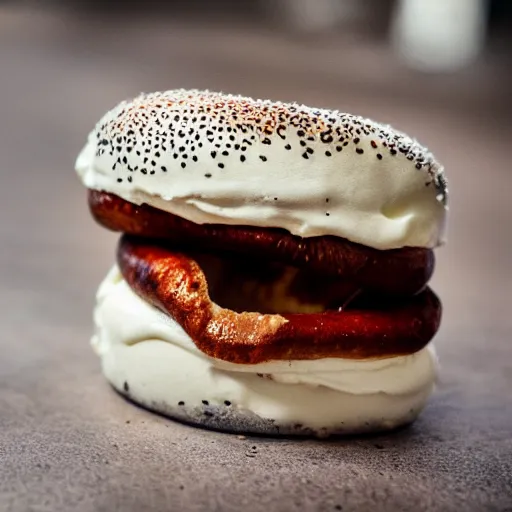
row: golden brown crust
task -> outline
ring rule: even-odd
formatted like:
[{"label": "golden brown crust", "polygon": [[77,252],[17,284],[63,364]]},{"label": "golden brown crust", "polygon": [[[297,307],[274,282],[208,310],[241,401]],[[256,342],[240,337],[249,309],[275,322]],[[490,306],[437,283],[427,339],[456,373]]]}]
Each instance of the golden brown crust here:
[{"label": "golden brown crust", "polygon": [[180,250],[198,249],[225,253],[246,254],[308,270],[314,274],[346,280],[353,284],[353,288],[379,294],[402,296],[412,295],[423,289],[433,273],[435,261],[433,251],[425,248],[406,248],[382,251],[351,242],[342,238],[330,236],[303,238],[292,235],[284,229],[221,225],[199,225],[145,204],[138,206],[110,193],[89,190],[89,205],[94,218],[101,224],[110,229],[134,235],[165,239],[179,245]]},{"label": "golden brown crust", "polygon": [[270,360],[311,359],[334,357],[357,359],[381,358],[410,354],[418,351],[428,343],[439,327],[442,306],[433,292],[428,289],[404,302],[372,309],[310,314],[262,315],[258,313],[237,313],[219,307],[210,300],[206,279],[199,265],[185,254],[174,252],[146,239],[126,235],[121,238],[118,250],[118,263],[124,277],[132,289],[144,299],[173,317],[184,329],[201,351],[212,357],[240,364],[254,364]]}]

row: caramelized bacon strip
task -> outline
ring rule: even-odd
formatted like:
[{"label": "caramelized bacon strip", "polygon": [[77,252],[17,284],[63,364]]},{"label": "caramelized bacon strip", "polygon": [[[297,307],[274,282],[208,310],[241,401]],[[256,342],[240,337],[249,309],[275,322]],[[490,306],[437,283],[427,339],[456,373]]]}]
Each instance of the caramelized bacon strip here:
[{"label": "caramelized bacon strip", "polygon": [[434,293],[428,288],[400,305],[379,305],[379,309],[357,310],[311,314],[260,314],[256,312],[236,313],[218,306],[210,300],[205,275],[197,263],[185,254],[172,251],[146,239],[125,235],[120,240],[117,257],[118,264],[125,279],[133,290],[145,300],[167,313],[180,324],[202,352],[212,357],[240,364],[253,364],[273,360],[305,359],[309,360],[330,357],[361,359],[390,357],[414,353],[424,347],[435,334],[440,324],[441,305]]},{"label": "caramelized bacon strip", "polygon": [[433,272],[435,263],[433,250],[423,248],[406,248],[382,251],[351,242],[341,238],[329,236],[303,238],[292,235],[283,229],[222,225],[199,225],[145,204],[138,206],[109,193],[89,190],[89,205],[94,218],[102,225],[112,230],[140,236],[165,239],[176,244],[180,250],[195,249],[224,253],[248,254],[264,259],[298,267],[319,275],[345,279],[353,284],[354,288],[378,294],[401,296],[413,295],[425,287]]}]

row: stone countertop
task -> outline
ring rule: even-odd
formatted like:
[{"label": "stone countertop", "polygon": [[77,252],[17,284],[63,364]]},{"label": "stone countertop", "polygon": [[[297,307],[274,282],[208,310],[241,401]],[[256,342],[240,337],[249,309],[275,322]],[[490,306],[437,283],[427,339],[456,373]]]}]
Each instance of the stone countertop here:
[{"label": "stone countertop", "polygon": [[[503,95],[480,76],[497,72],[489,63],[460,77],[445,78],[446,96],[433,81],[436,100],[425,100],[425,83],[390,64],[379,68],[353,64],[362,77],[377,73],[382,89],[360,88],[354,75],[349,82],[332,72],[332,50],[325,42],[317,50],[317,81],[312,82],[295,43],[253,29],[246,32],[211,28],[211,40],[223,47],[215,61],[204,47],[206,28],[148,20],[128,46],[122,43],[131,23],[112,25],[91,18],[59,16],[0,8],[0,212],[0,307],[2,323],[0,370],[0,509],[4,511],[114,511],[175,510],[200,511],[410,510],[455,511],[512,510],[512,316],[510,312],[512,233],[510,134],[512,129]],[[342,108],[392,122],[426,142],[446,165],[452,194],[449,244],[438,252],[438,264],[433,284],[445,306],[443,326],[436,340],[443,368],[438,389],[421,417],[412,427],[387,435],[326,441],[241,437],[201,430],[167,420],[126,402],[107,385],[88,343],[92,328],[91,313],[96,286],[112,263],[116,236],[96,226],[89,217],[84,192],[73,172],[74,159],[97,118],[120,99],[139,92],[181,86],[200,86]],[[288,58],[272,68],[273,82],[263,76],[259,52],[242,52],[254,46]],[[384,51],[369,44],[340,56],[340,65],[350,67],[361,51],[362,58]],[[385,92],[393,80],[410,80],[407,93],[398,97]]]}]

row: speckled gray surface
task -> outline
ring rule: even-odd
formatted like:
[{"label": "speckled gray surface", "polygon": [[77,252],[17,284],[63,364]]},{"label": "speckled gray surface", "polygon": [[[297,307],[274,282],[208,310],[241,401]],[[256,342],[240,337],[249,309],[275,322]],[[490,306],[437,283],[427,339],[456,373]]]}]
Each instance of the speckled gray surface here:
[{"label": "speckled gray surface", "polygon": [[[1,7],[0,12],[0,174],[0,313],[0,510],[8,512],[43,511],[131,511],[158,510],[219,511],[399,510],[460,511],[512,511],[512,334],[510,257],[512,250],[510,194],[510,120],[503,72],[493,59],[465,75],[433,81],[431,100],[425,101],[429,81],[401,72],[381,47],[363,43],[339,53],[339,44],[298,49],[298,44],[250,29],[230,30],[154,20],[133,32],[134,25],[24,13]],[[384,436],[324,441],[240,437],[195,428],[167,420],[128,403],[108,386],[88,343],[94,290],[112,262],[115,236],[96,227],[89,218],[82,189],[72,171],[73,160],[97,116],[120,99],[140,91],[180,86],[208,87],[346,109],[392,122],[429,144],[448,168],[453,193],[450,244],[440,252],[433,286],[445,303],[445,320],[437,342],[443,366],[439,388],[420,418],[412,427]],[[301,57],[306,52],[316,72],[315,81]],[[127,34],[137,34],[129,49],[121,42]],[[272,81],[262,75],[261,69],[272,73]]]}]

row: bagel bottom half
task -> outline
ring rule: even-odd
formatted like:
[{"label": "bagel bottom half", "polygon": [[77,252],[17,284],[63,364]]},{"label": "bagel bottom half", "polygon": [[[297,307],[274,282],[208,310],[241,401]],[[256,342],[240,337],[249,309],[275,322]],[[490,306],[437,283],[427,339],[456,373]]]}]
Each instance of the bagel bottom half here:
[{"label": "bagel bottom half", "polygon": [[204,427],[232,432],[280,435],[309,435],[324,437],[336,434],[350,434],[388,430],[412,422],[420,412],[433,388],[436,372],[436,358],[431,344],[411,355],[372,360],[354,360],[339,358],[327,358],[315,360],[277,361],[255,364],[237,364],[209,357],[200,351],[181,327],[168,315],[146,302],[132,291],[116,266],[109,273],[99,288],[95,313],[96,332],[91,342],[101,359],[104,375],[118,391],[140,405],[175,419]]}]

